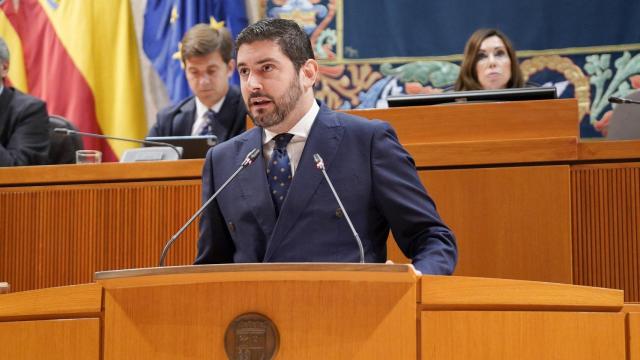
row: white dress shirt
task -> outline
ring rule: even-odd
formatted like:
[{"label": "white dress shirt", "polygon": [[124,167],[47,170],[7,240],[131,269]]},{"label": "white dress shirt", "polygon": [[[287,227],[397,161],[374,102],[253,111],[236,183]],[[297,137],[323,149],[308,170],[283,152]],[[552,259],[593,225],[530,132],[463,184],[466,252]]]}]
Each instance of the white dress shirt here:
[{"label": "white dress shirt", "polygon": [[[292,169],[292,176],[294,175],[301,157],[305,144],[312,126],[320,108],[315,100],[309,111],[286,133],[293,134],[293,136],[287,147],[287,152],[290,159]],[[275,141],[272,140],[278,134],[265,129],[264,128],[263,147],[263,155],[266,165],[271,158],[275,145]]]}]

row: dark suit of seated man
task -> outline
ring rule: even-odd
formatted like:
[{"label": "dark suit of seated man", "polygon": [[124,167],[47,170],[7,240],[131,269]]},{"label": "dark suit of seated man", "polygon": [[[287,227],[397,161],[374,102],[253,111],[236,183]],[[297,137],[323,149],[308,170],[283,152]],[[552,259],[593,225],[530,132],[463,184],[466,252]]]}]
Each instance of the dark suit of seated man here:
[{"label": "dark suit of seated man", "polygon": [[9,63],[9,52],[4,40],[0,37],[0,166],[19,166],[44,164],[48,163],[49,136],[48,116],[46,106],[44,102],[32,96],[23,93],[13,88],[4,86],[4,79],[8,75]]},{"label": "dark suit of seated man", "polygon": [[390,228],[400,248],[420,272],[431,274],[452,274],[457,260],[457,249],[454,235],[441,219],[418,177],[413,160],[399,142],[393,129],[386,122],[369,120],[333,111],[314,100],[313,87],[318,75],[318,68],[307,36],[295,22],[281,19],[264,19],[245,29],[236,39],[237,59],[243,97],[256,127],[209,150],[203,171],[203,201],[207,200],[234,171],[253,148],[262,150],[263,158],[244,170],[203,213],[200,222],[200,235],[195,263],[312,262],[359,262],[359,248],[346,220],[321,172],[317,169],[313,157],[317,153],[323,158],[327,171],[363,243],[365,262],[383,263],[387,260],[386,243]]},{"label": "dark suit of seated man", "polygon": [[176,105],[164,109],[157,114],[157,121],[150,130],[148,136],[165,136],[216,135],[220,143],[244,131],[246,127],[246,110],[239,90],[235,87],[229,85],[228,81],[234,70],[234,62],[232,58],[232,42],[230,34],[225,28],[215,29],[205,24],[198,24],[189,30],[185,35],[182,41],[181,54],[189,87],[195,95],[188,98]]}]

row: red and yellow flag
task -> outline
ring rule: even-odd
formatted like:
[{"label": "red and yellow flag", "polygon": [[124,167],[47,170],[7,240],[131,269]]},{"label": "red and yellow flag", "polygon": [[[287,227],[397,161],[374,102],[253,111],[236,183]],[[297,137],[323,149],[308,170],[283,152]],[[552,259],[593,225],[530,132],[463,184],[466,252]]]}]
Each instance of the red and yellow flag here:
[{"label": "red and yellow flag", "polygon": [[[144,110],[144,103],[137,44],[129,0],[88,0],[76,1],[32,0],[0,0],[0,34],[6,41],[11,52],[9,75],[9,80],[14,87],[45,100],[50,114],[62,115],[74,123],[80,131],[134,138],[143,138],[147,131]],[[132,145],[124,142],[112,141],[107,142],[92,138],[84,138],[85,148],[101,150],[105,161],[115,161],[120,154]]]}]

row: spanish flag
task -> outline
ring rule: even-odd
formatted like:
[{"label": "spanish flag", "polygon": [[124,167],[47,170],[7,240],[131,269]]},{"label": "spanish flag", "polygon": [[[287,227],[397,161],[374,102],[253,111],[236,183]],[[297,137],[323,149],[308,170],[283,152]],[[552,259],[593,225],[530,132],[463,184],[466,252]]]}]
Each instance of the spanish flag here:
[{"label": "spanish flag", "polygon": [[[143,93],[137,45],[129,0],[92,0],[70,1],[48,0],[0,0],[0,34],[6,41],[11,52],[9,75],[11,85],[46,101],[49,113],[63,116],[73,122],[80,131],[133,138],[143,138],[147,132],[144,110]],[[133,145],[123,142],[84,138],[85,148],[101,150],[105,161],[115,161],[122,152]]]}]

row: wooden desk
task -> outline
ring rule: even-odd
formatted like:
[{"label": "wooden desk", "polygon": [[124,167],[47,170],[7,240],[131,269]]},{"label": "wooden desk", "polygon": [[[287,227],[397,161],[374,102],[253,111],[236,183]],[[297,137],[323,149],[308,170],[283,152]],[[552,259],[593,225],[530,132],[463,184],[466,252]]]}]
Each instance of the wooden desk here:
[{"label": "wooden desk", "polygon": [[622,293],[618,291],[600,292],[594,288],[522,281],[460,277],[444,277],[422,276],[421,317],[421,339],[422,359],[554,359],[625,359],[625,338],[624,315],[620,310],[622,306]]},{"label": "wooden desk", "polygon": [[101,347],[102,287],[96,283],[36,290],[0,295],[0,344],[0,359],[49,359],[53,360],[86,359],[100,359]]},{"label": "wooden desk", "polygon": [[498,164],[519,164],[533,162],[539,163],[546,162],[575,160],[577,156],[576,144],[579,136],[576,122],[577,106],[575,99],[560,100],[528,101],[520,102],[461,104],[437,106],[405,107],[386,109],[353,110],[348,112],[370,119],[382,119],[391,123],[396,131],[400,141],[412,155],[418,167],[452,166]]},{"label": "wooden desk", "polygon": [[[85,360],[100,359],[225,359],[225,333],[233,318],[249,312],[258,312],[272,321],[280,335],[276,359],[478,359],[482,360],[535,359],[625,360],[632,343],[627,342],[622,291],[538,282],[464,277],[418,276],[406,266],[374,264],[233,264],[132,270],[97,274],[97,282],[78,286],[53,288],[0,296],[0,343],[0,358]],[[253,325],[255,343],[245,351],[260,352],[261,326]]]},{"label": "wooden desk", "polygon": [[640,303],[629,303],[624,305],[623,311],[626,315],[627,343],[627,351],[628,355],[627,360],[640,360]]},{"label": "wooden desk", "polygon": [[[521,279],[579,284],[624,289],[626,301],[640,301],[640,210],[640,141],[602,142],[577,142],[576,103],[572,100],[463,105],[358,111],[359,115],[388,119],[397,130],[400,139],[416,160],[421,178],[436,203],[441,214],[457,235],[461,256],[455,275]],[[0,237],[0,268],[0,280],[11,283],[14,291],[90,282],[94,271],[155,266],[163,245],[197,208],[200,202],[200,174],[203,160],[182,160],[176,162],[25,167],[0,169],[0,218],[4,232]],[[169,253],[167,265],[190,265],[196,253],[197,227],[193,224]],[[396,261],[404,261],[397,248],[391,247],[388,255]]]},{"label": "wooden desk", "polygon": [[[575,122],[577,107],[575,100],[474,104],[349,111],[363,117],[386,119],[394,125],[399,138],[415,159],[421,178],[434,199],[442,216],[458,236],[460,260],[456,271],[457,275],[539,280],[624,289],[626,301],[640,301],[640,158],[640,141],[578,141],[578,128]],[[392,246],[389,256],[397,262],[408,261]]]},{"label": "wooden desk", "polygon": [[[0,216],[3,230],[0,236],[0,258],[7,260],[0,262],[0,278],[12,285],[13,291],[18,291],[91,282],[94,272],[104,270],[156,266],[164,244],[199,207],[202,160],[183,160],[172,162],[82,165],[68,165],[21,167],[0,169]],[[197,224],[187,230],[168,256],[167,264],[189,264],[194,260],[196,250]]]}]

